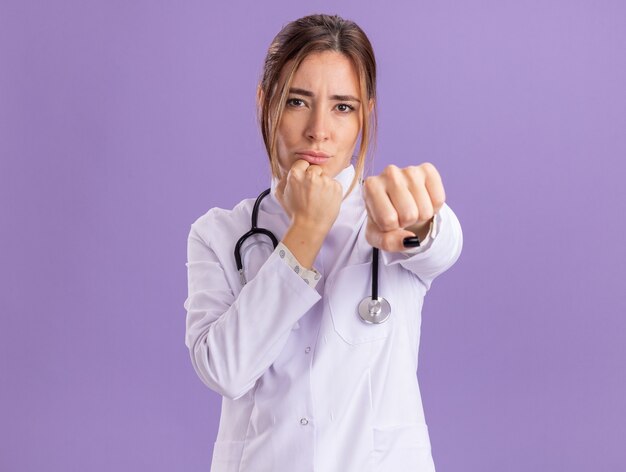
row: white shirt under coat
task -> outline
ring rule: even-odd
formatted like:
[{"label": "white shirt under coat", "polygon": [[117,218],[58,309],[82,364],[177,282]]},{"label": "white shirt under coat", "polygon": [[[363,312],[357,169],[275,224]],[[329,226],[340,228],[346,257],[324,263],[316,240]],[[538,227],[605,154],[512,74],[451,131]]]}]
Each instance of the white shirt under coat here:
[{"label": "white shirt under coat", "polygon": [[[423,299],[434,278],[450,267],[460,255],[463,237],[458,219],[446,203],[436,215],[436,230],[423,245],[409,253],[380,252],[379,295],[390,301],[392,313],[387,322],[376,325],[363,323],[356,310],[360,301],[371,293],[371,269],[372,249],[365,239],[366,211],[359,184],[341,204],[340,212],[313,265],[322,276],[315,287],[308,285],[276,252],[267,236],[257,235],[247,239],[241,250],[248,283],[242,289],[233,254],[236,241],[250,229],[254,198],[244,200],[231,210],[213,208],[192,224],[188,241],[188,285],[186,339],[195,371],[206,385],[223,396],[221,418],[211,466],[211,472],[360,472],[389,471],[434,472],[429,436],[416,375]],[[257,224],[272,231],[280,242],[288,228],[290,220],[274,196],[275,181],[271,193],[262,201]],[[355,174],[351,165],[336,177],[346,192]]]}]

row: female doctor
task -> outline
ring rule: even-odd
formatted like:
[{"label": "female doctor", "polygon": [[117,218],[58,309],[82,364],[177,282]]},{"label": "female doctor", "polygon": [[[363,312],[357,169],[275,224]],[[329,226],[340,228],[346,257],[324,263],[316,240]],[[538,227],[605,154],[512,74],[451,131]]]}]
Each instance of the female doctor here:
[{"label": "female doctor", "polygon": [[[186,339],[194,369],[205,384],[223,396],[221,419],[212,457],[212,472],[301,472],[434,471],[430,443],[416,375],[423,299],[434,278],[452,265],[461,254],[462,234],[458,219],[446,204],[443,183],[435,167],[429,163],[403,168],[390,165],[379,175],[362,178],[365,159],[375,123],[376,69],[372,46],[359,26],[336,16],[311,15],[287,24],[270,44],[258,92],[259,118],[273,176],[270,193],[257,204],[256,224],[276,236],[276,248],[269,234],[252,234],[237,247],[243,268],[241,277],[234,255],[238,239],[250,230],[255,198],[245,199],[231,210],[213,208],[192,224],[188,240],[188,283]],[[351,161],[358,141],[359,147],[354,166]]]}]

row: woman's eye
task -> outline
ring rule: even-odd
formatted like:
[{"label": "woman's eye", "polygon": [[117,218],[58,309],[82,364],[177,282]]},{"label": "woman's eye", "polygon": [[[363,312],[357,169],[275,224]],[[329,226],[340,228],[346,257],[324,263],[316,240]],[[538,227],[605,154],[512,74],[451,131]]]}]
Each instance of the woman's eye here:
[{"label": "woman's eye", "polygon": [[346,113],[354,110],[354,107],[350,105],[346,104],[339,104],[338,103],[337,108],[340,112],[344,112]]},{"label": "woman's eye", "polygon": [[295,107],[300,107],[304,105],[304,104],[303,100],[296,98],[292,98],[287,100],[287,105]]}]

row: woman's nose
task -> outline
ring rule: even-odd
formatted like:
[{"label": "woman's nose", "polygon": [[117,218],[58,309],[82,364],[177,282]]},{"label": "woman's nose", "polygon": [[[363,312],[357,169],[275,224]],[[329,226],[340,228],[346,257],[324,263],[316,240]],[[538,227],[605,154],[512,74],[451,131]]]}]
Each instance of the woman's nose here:
[{"label": "woman's nose", "polygon": [[312,140],[317,141],[326,141],[329,137],[328,121],[323,111],[319,107],[313,110],[310,116],[307,127],[306,132],[307,137]]}]

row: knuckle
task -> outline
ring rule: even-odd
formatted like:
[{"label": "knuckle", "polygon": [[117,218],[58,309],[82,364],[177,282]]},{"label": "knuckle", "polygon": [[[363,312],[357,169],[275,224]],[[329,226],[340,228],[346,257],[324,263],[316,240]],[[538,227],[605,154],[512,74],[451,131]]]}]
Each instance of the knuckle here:
[{"label": "knuckle", "polygon": [[425,162],[420,165],[420,166],[425,172],[430,174],[431,173],[436,172],[436,168],[435,167],[432,163],[429,162]]},{"label": "knuckle", "polygon": [[403,212],[403,213],[400,218],[400,225],[401,227],[405,227],[414,223],[422,216],[417,210],[408,210],[410,211]]},{"label": "knuckle", "polygon": [[398,226],[398,219],[396,215],[391,213],[387,213],[383,215],[382,215],[380,219],[380,223],[382,227],[383,230],[388,231],[394,229]]},{"label": "knuckle", "polygon": [[420,213],[419,218],[420,221],[426,221],[432,218],[434,214],[434,212],[432,208],[429,208],[425,209]]},{"label": "knuckle", "polygon": [[392,176],[397,175],[400,171],[399,167],[393,164],[388,164],[384,169],[382,173],[386,176]]},{"label": "knuckle", "polygon": [[423,180],[425,174],[423,169],[419,166],[410,166],[406,168],[406,174],[413,180]]},{"label": "knuckle", "polygon": [[438,170],[437,169],[432,163],[428,162],[422,164],[424,175],[428,178],[440,181],[441,177]]}]

